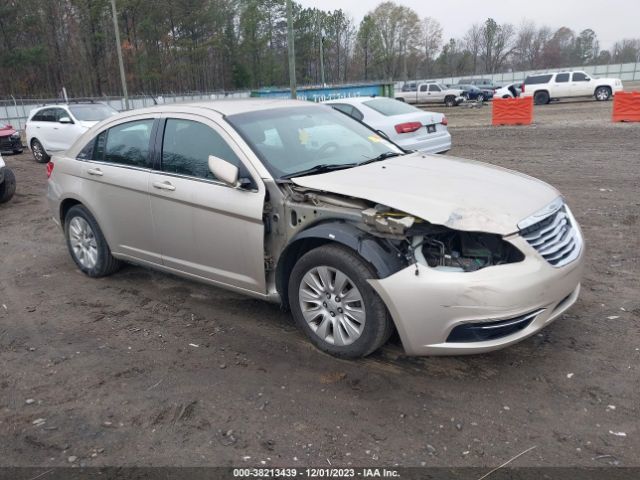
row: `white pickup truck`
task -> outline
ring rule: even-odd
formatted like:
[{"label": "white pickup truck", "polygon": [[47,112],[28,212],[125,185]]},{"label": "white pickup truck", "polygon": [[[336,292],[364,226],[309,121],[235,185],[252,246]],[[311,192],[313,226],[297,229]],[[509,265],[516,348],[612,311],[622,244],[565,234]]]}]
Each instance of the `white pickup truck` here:
[{"label": "white pickup truck", "polygon": [[525,79],[520,97],[529,97],[533,96],[535,105],[548,104],[552,100],[575,97],[594,97],[599,101],[609,100],[615,93],[623,90],[622,80],[614,78],[594,78],[582,71],[566,71],[554,73],[548,73],[529,76]]},{"label": "white pickup truck", "polygon": [[461,103],[465,99],[462,97],[463,89],[450,88],[438,83],[433,82],[429,83],[419,83],[408,91],[400,91],[395,93],[395,99],[401,101],[412,104],[417,104],[436,103],[443,104],[449,107],[455,106]]}]

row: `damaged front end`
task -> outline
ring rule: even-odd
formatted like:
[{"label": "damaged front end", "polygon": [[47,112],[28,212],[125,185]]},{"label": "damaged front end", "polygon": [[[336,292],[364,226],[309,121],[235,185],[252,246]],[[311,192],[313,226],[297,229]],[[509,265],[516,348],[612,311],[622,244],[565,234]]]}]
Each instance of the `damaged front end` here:
[{"label": "damaged front end", "polygon": [[461,272],[471,272],[492,266],[522,261],[525,257],[516,247],[506,241],[499,235],[490,233],[458,231],[447,227],[433,224],[387,207],[378,205],[362,211],[362,217],[365,228],[373,235],[382,237],[394,247],[405,259],[408,264],[422,265],[442,271]]}]

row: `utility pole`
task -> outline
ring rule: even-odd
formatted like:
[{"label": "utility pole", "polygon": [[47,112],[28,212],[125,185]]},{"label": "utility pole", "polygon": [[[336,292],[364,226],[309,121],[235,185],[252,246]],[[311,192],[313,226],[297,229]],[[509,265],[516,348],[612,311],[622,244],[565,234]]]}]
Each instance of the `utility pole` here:
[{"label": "utility pole", "polygon": [[129,110],[129,103],[123,59],[121,47],[120,37],[118,24],[116,7],[115,0],[111,0],[112,12],[116,41],[117,52],[119,65],[120,75],[125,104],[125,110]]},{"label": "utility pole", "polygon": [[287,22],[288,30],[287,34],[288,48],[288,55],[289,71],[290,83],[291,99],[297,99],[296,86],[295,53],[292,6],[292,0],[287,0]]},{"label": "utility pole", "polygon": [[323,45],[324,41],[325,33],[324,29],[321,30],[320,39],[320,63],[321,79],[321,83],[323,87],[325,84],[325,80],[324,59],[324,50]]}]

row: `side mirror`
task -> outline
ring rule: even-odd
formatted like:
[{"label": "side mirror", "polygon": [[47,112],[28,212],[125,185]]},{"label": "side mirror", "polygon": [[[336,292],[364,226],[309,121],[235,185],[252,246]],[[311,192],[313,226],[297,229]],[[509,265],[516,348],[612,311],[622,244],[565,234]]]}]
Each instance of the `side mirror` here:
[{"label": "side mirror", "polygon": [[214,176],[218,179],[232,187],[237,187],[239,184],[238,179],[239,175],[239,171],[238,167],[223,159],[212,155],[208,156],[208,163],[209,169]]},{"label": "side mirror", "polygon": [[64,124],[69,124],[73,123],[70,117],[66,116],[59,118],[59,123]]}]

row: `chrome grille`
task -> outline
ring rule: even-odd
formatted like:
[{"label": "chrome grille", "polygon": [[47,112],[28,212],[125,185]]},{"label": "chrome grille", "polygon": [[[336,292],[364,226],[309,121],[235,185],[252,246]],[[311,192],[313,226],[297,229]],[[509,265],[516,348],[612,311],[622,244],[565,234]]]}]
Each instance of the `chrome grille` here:
[{"label": "chrome grille", "polygon": [[578,230],[574,225],[574,220],[566,205],[562,205],[558,210],[540,221],[521,230],[522,237],[544,258],[555,267],[560,267],[569,263],[577,258],[582,247],[582,241]]}]

